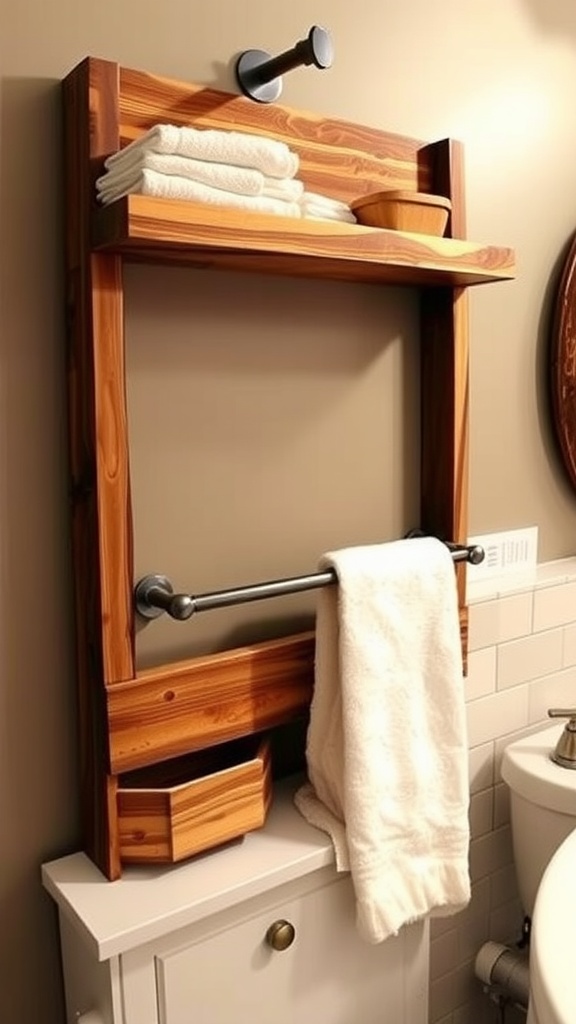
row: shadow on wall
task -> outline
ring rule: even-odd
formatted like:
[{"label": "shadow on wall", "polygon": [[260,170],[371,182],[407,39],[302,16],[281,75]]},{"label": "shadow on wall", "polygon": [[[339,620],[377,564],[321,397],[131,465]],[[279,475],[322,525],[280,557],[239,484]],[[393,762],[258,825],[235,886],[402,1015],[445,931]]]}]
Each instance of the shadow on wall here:
[{"label": "shadow on wall", "polygon": [[576,5],[569,3],[564,0],[523,0],[526,9],[533,20],[546,31],[566,36],[572,36],[576,42]]},{"label": "shadow on wall", "polygon": [[53,910],[40,886],[39,863],[77,844],[77,783],[66,477],[66,422],[60,170],[61,132],[59,83],[24,78],[2,80],[0,127],[3,142],[0,166],[0,220],[2,227],[0,258],[0,813],[3,829],[0,881],[0,903],[7,926],[0,932],[0,959],[3,981],[0,990],[0,1020],[56,1020],[62,1017],[57,938]]}]

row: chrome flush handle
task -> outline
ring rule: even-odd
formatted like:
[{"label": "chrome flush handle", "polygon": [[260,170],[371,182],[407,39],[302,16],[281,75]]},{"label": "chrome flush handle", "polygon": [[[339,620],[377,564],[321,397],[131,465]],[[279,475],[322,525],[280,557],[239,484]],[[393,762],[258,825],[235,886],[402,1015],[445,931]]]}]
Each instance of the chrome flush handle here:
[{"label": "chrome flush handle", "polygon": [[553,708],[548,710],[548,716],[551,718],[567,718],[568,720],[554,751],[550,755],[552,760],[562,767],[574,770],[576,770],[576,708]]}]

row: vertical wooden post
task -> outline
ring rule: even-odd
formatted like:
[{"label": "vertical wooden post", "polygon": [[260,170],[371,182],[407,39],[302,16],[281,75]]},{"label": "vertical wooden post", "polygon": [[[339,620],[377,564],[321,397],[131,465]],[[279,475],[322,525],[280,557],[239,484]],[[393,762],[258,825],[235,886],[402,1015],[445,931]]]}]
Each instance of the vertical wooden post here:
[{"label": "vertical wooden post", "polygon": [[134,677],[133,613],[128,601],[132,579],[132,542],[125,387],[121,262],[119,257],[91,253],[90,214],[93,203],[92,169],[97,159],[118,148],[118,69],[116,64],[88,59],[75,69],[64,82],[67,295],[69,420],[72,516],[81,763],[81,797],[86,851],[110,879],[120,876],[116,799],[117,781],[109,772],[106,687]]},{"label": "vertical wooden post", "polygon": [[[465,544],[468,530],[469,388],[469,337],[467,288],[436,288],[422,290],[421,307],[421,395],[422,423],[421,450],[421,524],[424,531],[444,539]],[[451,199],[453,209],[446,234],[456,238],[466,238],[463,151],[462,145],[449,139],[426,146],[425,151],[433,169],[432,190]],[[462,563],[457,569],[461,627],[465,652],[467,639],[466,568]]]}]

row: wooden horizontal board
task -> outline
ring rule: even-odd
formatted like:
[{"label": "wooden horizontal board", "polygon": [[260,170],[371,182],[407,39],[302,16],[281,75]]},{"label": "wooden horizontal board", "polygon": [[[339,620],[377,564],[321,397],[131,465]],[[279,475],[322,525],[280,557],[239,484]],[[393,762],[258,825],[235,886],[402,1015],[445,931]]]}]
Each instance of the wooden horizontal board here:
[{"label": "wooden horizontal board", "polygon": [[419,140],[307,111],[293,109],[279,104],[262,105],[235,94],[214,90],[199,84],[178,81],[134,69],[118,68],[118,122],[121,145],[126,145],[155,124],[166,123],[203,129],[231,130],[272,138],[286,143],[299,157],[298,178],[305,182],[306,188],[348,202],[360,196],[383,189],[402,189],[429,191],[432,184],[432,166],[424,143]]},{"label": "wooden horizontal board", "polygon": [[106,692],[109,728],[110,769],[112,773],[120,773],[274,727],[297,719],[307,714],[313,686],[314,633],[304,633],[284,639],[272,641],[140,672],[135,680],[110,686]]},{"label": "wooden horizontal board", "polygon": [[483,245],[459,239],[445,238],[331,222],[246,213],[242,211],[215,209],[201,204],[131,195],[96,213],[93,220],[93,244],[96,249],[162,262],[190,262],[197,266],[324,278],[413,285],[469,285],[514,278],[515,269],[514,254],[510,248]]}]

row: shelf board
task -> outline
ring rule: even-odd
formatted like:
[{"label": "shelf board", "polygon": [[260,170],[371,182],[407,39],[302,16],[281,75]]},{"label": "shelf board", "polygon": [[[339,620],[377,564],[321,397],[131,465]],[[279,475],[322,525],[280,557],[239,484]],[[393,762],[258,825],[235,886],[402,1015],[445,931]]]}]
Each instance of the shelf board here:
[{"label": "shelf board", "polygon": [[92,244],[95,250],[117,253],[129,258],[159,263],[182,263],[204,268],[262,272],[293,276],[417,286],[466,286],[511,279],[516,275],[513,249],[478,244],[464,240],[445,238],[331,222],[256,214],[230,209],[224,210],[194,203],[131,195],[93,213]]}]

